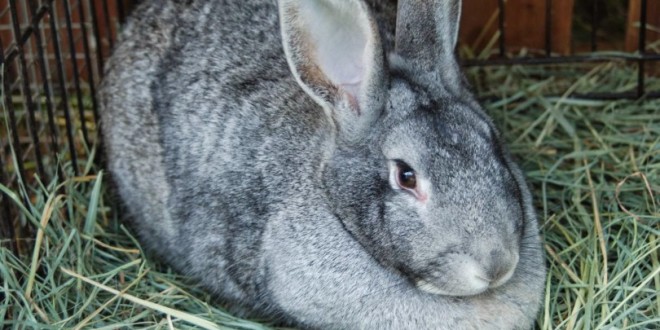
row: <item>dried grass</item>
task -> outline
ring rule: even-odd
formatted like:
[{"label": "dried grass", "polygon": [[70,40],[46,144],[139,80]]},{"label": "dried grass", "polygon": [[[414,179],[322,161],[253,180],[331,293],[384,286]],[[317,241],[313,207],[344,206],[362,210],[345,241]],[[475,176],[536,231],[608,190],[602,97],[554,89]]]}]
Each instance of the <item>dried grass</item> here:
[{"label": "dried grass", "polygon": [[[525,171],[532,188],[541,224],[549,270],[543,308],[537,319],[539,329],[652,329],[660,324],[660,262],[658,256],[660,229],[660,100],[616,101],[596,101],[573,99],[563,92],[622,91],[632,88],[636,78],[634,69],[622,63],[606,63],[595,65],[569,65],[546,67],[473,68],[467,72],[478,94],[486,99],[485,105]],[[229,316],[209,295],[165,267],[148,260],[131,232],[120,223],[121,216],[112,205],[102,171],[89,160],[83,175],[52,182],[35,182],[21,190],[0,186],[10,202],[22,207],[21,216],[36,234],[24,239],[32,253],[16,255],[4,247],[0,252],[0,327],[24,329],[39,328],[94,328],[105,329],[128,328],[207,328],[265,329],[269,326]],[[647,88],[660,90],[660,79],[650,77]],[[31,204],[23,207],[20,199],[25,193],[30,196]],[[70,167],[63,166],[70,176]],[[9,129],[4,122],[1,130]]]}]

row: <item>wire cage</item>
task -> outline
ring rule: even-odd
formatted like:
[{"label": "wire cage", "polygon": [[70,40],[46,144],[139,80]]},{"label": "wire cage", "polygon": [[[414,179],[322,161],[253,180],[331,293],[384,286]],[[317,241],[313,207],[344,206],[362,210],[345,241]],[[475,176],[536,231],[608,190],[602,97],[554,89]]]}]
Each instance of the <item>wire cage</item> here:
[{"label": "wire cage", "polygon": [[[27,206],[34,197],[29,186],[48,183],[52,178],[81,175],[91,161],[98,160],[91,147],[97,140],[98,106],[95,94],[102,77],[104,60],[110,53],[121,23],[136,1],[124,0],[0,0],[0,62],[1,72],[0,115],[2,119],[0,131],[0,182],[5,189],[0,194],[0,240],[16,250],[18,239],[28,235],[20,225],[22,221],[16,200]],[[501,65],[532,65],[616,61],[635,64],[637,68],[637,85],[625,92],[596,94],[572,94],[576,97],[605,99],[659,97],[660,91],[648,89],[645,84],[646,76],[659,74],[660,70],[648,70],[649,66],[659,64],[658,41],[660,37],[660,0],[630,0],[624,4],[627,14],[620,43],[622,51],[603,53],[600,38],[606,26],[604,2],[599,0],[464,0],[464,12],[461,33],[462,44],[480,52],[479,56],[463,56],[462,63],[469,67]],[[580,43],[575,43],[570,33],[579,9],[583,19],[581,25],[587,37]]]},{"label": "wire cage", "polygon": [[[461,38],[464,43],[470,43],[473,48],[484,48],[479,41],[488,40],[494,44],[487,56],[475,59],[465,59],[462,63],[466,66],[518,65],[540,65],[613,62],[633,63],[637,66],[637,81],[635,87],[627,91],[621,92],[586,93],[572,93],[572,97],[596,99],[611,99],[651,97],[656,98],[660,96],[660,90],[647,90],[646,81],[647,75],[658,75],[660,28],[660,1],[654,0],[607,1],[597,0],[499,0],[485,1],[465,0],[463,11],[471,15],[463,15],[463,23],[461,29]],[[525,56],[514,56],[522,49],[526,50]]]},{"label": "wire cage", "polygon": [[105,58],[109,55],[115,41],[119,26],[131,6],[131,1],[83,0],[0,0],[0,61],[1,73],[0,114],[2,126],[0,130],[0,183],[8,189],[0,195],[0,235],[2,242],[16,248],[18,239],[26,236],[16,205],[8,200],[10,192],[14,192],[25,206],[33,198],[30,187],[38,181],[47,185],[55,176],[61,178],[67,175],[78,175],[84,171],[85,162],[91,157],[91,146],[95,143],[98,118],[98,107],[95,95],[97,86],[100,82]]}]

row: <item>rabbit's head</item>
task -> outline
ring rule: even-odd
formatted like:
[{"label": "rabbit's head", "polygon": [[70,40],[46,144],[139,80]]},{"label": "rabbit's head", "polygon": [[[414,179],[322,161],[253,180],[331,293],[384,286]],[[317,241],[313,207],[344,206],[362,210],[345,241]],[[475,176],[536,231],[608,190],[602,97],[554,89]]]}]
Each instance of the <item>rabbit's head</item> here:
[{"label": "rabbit's head", "polygon": [[324,110],[332,119],[336,138],[335,148],[329,153],[323,174],[323,184],[330,205],[345,227],[378,262],[403,274],[420,289],[431,293],[456,296],[474,295],[505,284],[515,271],[520,257],[524,257],[525,240],[535,235],[536,225],[527,189],[517,167],[512,163],[491,122],[466,88],[453,52],[457,37],[460,0],[399,1],[395,49],[388,59],[384,56],[377,25],[364,2],[356,0],[324,0],[304,1],[282,0],[280,4],[280,18],[285,51],[292,71],[299,84]]}]

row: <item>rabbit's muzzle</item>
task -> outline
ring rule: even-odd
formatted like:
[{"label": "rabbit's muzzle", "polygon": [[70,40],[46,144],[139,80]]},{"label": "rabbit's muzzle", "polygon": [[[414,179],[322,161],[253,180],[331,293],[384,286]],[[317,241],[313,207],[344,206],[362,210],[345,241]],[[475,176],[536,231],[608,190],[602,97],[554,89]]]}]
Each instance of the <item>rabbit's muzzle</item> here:
[{"label": "rabbit's muzzle", "polygon": [[441,256],[439,261],[431,263],[435,269],[424,272],[428,275],[418,279],[415,284],[419,290],[434,294],[452,296],[468,296],[480,294],[487,290],[496,288],[506,284],[515,272],[519,257],[519,253],[513,253],[498,249],[493,249],[490,253],[486,253],[483,258],[476,258],[467,254],[453,254]]}]

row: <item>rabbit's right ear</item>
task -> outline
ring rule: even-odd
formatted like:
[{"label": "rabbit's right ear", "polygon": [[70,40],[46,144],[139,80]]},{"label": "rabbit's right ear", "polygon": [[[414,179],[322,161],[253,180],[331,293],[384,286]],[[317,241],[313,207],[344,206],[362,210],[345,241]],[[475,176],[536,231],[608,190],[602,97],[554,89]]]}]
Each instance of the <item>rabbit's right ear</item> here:
[{"label": "rabbit's right ear", "polygon": [[279,0],[280,21],[284,48],[290,68],[298,83],[333,119],[336,123],[340,141],[351,143],[364,137],[383,107],[386,79],[384,57],[377,25],[363,1],[357,0]]},{"label": "rabbit's right ear", "polygon": [[397,19],[396,23],[395,52],[413,61],[418,67],[437,74],[445,78],[448,84],[457,84],[461,79],[460,69],[458,67],[454,52],[457,43],[460,21],[462,0],[398,0]]}]

